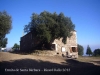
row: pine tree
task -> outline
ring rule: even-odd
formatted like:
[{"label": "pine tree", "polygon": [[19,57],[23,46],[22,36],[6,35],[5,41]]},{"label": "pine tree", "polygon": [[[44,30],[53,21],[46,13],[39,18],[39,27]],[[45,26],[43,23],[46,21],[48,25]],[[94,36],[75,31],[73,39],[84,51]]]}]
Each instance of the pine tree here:
[{"label": "pine tree", "polygon": [[90,56],[91,54],[92,56],[92,52],[90,46],[89,48],[89,44],[87,47],[87,51],[86,54]]},{"label": "pine tree", "polygon": [[81,55],[82,57],[84,49],[83,46],[82,46],[78,44],[78,55]]},{"label": "pine tree", "polygon": [[13,47],[12,48],[12,49],[17,50],[19,50],[20,47],[16,42]]}]

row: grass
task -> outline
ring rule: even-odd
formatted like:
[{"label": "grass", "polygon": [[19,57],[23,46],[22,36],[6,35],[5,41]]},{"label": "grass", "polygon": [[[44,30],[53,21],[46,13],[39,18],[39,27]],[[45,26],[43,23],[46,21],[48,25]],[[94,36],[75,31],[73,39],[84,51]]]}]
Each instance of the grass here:
[{"label": "grass", "polygon": [[96,57],[92,56],[88,57],[90,56],[79,56],[78,59],[75,60],[82,62],[92,63],[96,65],[99,65],[100,67],[100,57]]}]

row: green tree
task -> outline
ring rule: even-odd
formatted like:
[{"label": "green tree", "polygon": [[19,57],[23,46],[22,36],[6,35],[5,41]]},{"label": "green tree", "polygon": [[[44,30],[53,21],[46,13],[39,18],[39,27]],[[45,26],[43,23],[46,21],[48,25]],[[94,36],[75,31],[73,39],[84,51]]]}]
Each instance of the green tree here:
[{"label": "green tree", "polygon": [[78,55],[81,55],[82,56],[84,52],[83,53],[84,49],[83,46],[82,46],[78,44]]},{"label": "green tree", "polygon": [[31,23],[30,21],[28,25],[25,25],[24,30],[24,31],[28,33],[28,32],[32,32],[37,38],[39,38],[43,46],[43,44],[45,44],[53,42],[55,39],[63,38],[62,41],[65,45],[66,44],[67,38],[67,37],[71,37],[72,35],[71,31],[73,31],[75,27],[76,26],[72,23],[71,18],[70,18],[66,16],[62,13],[58,14],[56,12],[52,13],[45,11],[43,12],[42,12],[39,14],[33,13],[31,17]]},{"label": "green tree", "polygon": [[87,47],[87,51],[86,54],[90,56],[91,54],[92,56],[92,52],[90,46],[89,48],[89,44]]},{"label": "green tree", "polygon": [[93,53],[94,56],[100,56],[100,49],[95,49]]},{"label": "green tree", "polygon": [[0,41],[0,47],[6,47],[7,42],[7,38],[2,38]]},{"label": "green tree", "polygon": [[19,50],[20,47],[16,42],[12,48],[14,50]]},{"label": "green tree", "polygon": [[[5,11],[1,12],[0,13],[0,46],[4,46],[5,47],[7,43],[7,38],[5,38],[6,34],[8,34],[10,31],[12,27],[12,23],[11,16]],[[5,44],[4,45],[4,43],[5,43]]]}]

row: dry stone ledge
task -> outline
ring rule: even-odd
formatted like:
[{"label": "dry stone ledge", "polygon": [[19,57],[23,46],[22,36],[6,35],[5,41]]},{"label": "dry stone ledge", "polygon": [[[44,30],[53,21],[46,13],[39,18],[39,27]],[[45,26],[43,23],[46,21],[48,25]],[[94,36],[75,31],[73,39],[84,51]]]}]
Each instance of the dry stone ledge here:
[{"label": "dry stone ledge", "polygon": [[53,56],[57,55],[56,51],[46,50],[35,50],[33,53],[33,54],[45,56]]}]

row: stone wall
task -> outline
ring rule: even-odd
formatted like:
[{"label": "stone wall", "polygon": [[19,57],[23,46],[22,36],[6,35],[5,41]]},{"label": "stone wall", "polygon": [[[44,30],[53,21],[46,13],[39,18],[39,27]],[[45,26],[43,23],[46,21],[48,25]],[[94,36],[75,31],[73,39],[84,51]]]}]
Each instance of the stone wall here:
[{"label": "stone wall", "polygon": [[53,56],[57,55],[55,50],[33,50],[35,51],[31,54],[35,55],[48,56]]},{"label": "stone wall", "polygon": [[[64,54],[65,56],[67,52],[69,54],[67,55],[74,54],[75,54],[75,52],[73,53],[72,47],[75,47],[76,51],[76,54],[78,54],[77,51],[77,38],[76,31],[72,31],[73,35],[69,38],[67,38],[67,40],[66,44],[62,43],[62,38],[60,39],[55,39],[53,43],[52,43],[55,48],[54,48],[57,55],[59,54],[60,55]],[[34,38],[36,37],[31,34],[33,33],[29,33],[25,35],[26,36],[21,37],[20,46],[20,50],[23,51],[28,51],[34,48],[36,47],[34,46],[37,46],[40,42],[41,41],[37,38]]]},{"label": "stone wall", "polygon": [[[77,38],[76,31],[71,32],[74,34],[69,38],[67,38],[67,40],[66,44],[62,43],[62,38],[60,39],[55,39],[53,43],[51,43],[56,45],[56,49],[55,49],[58,54],[60,55],[64,54],[65,56],[67,51],[69,55],[71,52],[73,55],[72,48],[72,47],[76,47],[74,48],[77,49]],[[78,54],[77,52],[76,54]],[[77,50],[76,49],[76,51],[77,51]],[[74,53],[75,55],[75,52]]]},{"label": "stone wall", "polygon": [[71,32],[74,34],[69,38],[67,38],[67,45],[73,46],[77,46],[77,36],[76,31]]}]

